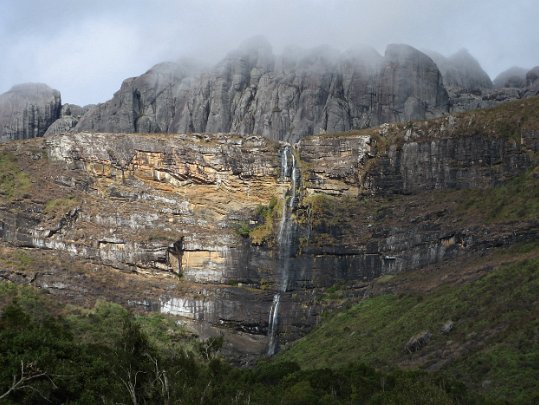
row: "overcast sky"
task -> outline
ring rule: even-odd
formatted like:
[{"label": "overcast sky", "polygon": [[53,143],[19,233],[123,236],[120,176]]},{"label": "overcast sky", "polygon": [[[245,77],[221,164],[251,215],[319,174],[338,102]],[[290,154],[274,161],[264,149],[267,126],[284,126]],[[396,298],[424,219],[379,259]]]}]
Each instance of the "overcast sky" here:
[{"label": "overcast sky", "polygon": [[25,82],[43,82],[61,91],[63,101],[84,105],[108,100],[120,86],[123,79],[141,74],[156,63],[186,55],[216,61],[249,37],[262,34],[271,42],[276,53],[285,45],[313,46],[326,44],[342,50],[361,44],[371,45],[382,54],[387,43],[407,43],[420,49],[433,49],[447,56],[464,47],[474,55],[491,77],[512,66],[532,67],[539,64],[539,0],[211,0],[0,0],[0,93],[7,91],[15,84]]}]

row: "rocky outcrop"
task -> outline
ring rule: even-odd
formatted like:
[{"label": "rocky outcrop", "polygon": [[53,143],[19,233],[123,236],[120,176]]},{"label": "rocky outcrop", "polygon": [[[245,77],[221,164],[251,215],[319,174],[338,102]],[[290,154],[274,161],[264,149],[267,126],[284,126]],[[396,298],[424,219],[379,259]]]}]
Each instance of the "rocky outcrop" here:
[{"label": "rocky outcrop", "polygon": [[496,88],[475,59],[464,49],[449,57],[432,52],[423,53],[408,45],[390,44],[383,57],[370,47],[358,48],[342,53],[327,47],[320,47],[309,50],[288,47],[281,55],[275,55],[270,45],[263,38],[255,38],[245,43],[212,68],[202,68],[189,61],[160,63],[140,76],[126,79],[110,101],[94,106],[82,107],[67,105],[60,109],[59,94],[43,85],[22,85],[3,95],[0,104],[0,141],[64,133],[70,131],[116,133],[234,133],[244,135],[260,135],[273,140],[295,142],[308,135],[339,132],[376,126],[383,123],[421,120],[474,109],[492,107],[501,102],[536,95],[539,89],[533,70],[523,87],[521,72],[508,71],[498,77]]},{"label": "rocky outcrop", "polygon": [[534,85],[539,79],[539,66],[532,68],[531,70],[527,72],[526,77],[527,85],[530,86]]},{"label": "rocky outcrop", "polygon": [[181,103],[180,94],[184,92],[191,75],[183,66],[172,63],[163,63],[157,65],[141,76],[125,80],[120,88],[111,101],[96,106],[83,116],[77,127],[78,130],[92,129],[103,132],[178,132],[169,130],[175,116],[177,102]]},{"label": "rocky outcrop", "polygon": [[458,89],[469,93],[480,92],[485,89],[490,89],[493,85],[489,77],[474,57],[465,49],[462,49],[447,58],[438,53],[430,51],[428,53],[440,70],[443,77],[444,84],[448,90],[454,90]]},{"label": "rocky outcrop", "polygon": [[422,331],[411,337],[405,346],[405,350],[410,354],[421,350],[426,346],[432,337],[432,333],[429,331]]},{"label": "rocky outcrop", "polygon": [[446,113],[448,109],[448,99],[437,68],[430,58],[413,48],[405,45],[389,45],[384,59],[372,49],[360,49],[341,55],[329,49],[318,48],[308,52],[288,51],[279,57],[274,56],[267,42],[257,40],[230,54],[213,70],[197,74],[181,65],[168,63],[156,66],[140,77],[126,80],[111,100],[98,106],[86,114],[75,128],[79,131],[127,132],[229,132],[243,134],[256,134],[277,140],[296,141],[305,135],[369,127],[387,121],[398,121],[428,118]]},{"label": "rocky outcrop", "polygon": [[45,136],[49,136],[55,134],[65,133],[71,131],[77,124],[80,119],[93,105],[82,107],[72,104],[64,104],[61,108],[60,117],[50,125],[44,135]]},{"label": "rocky outcrop", "polygon": [[525,92],[525,96],[528,97],[533,97],[539,95],[539,66],[537,66],[528,71],[526,75],[526,80],[527,88]]},{"label": "rocky outcrop", "polygon": [[379,94],[380,110],[379,122],[396,122],[437,117],[448,112],[448,96],[442,82],[442,77],[435,63],[426,55],[407,45],[388,45],[386,52],[380,80]]},{"label": "rocky outcrop", "polygon": [[497,75],[493,82],[494,88],[523,88],[527,86],[526,80],[526,76],[527,70],[523,68],[519,67],[513,67],[504,71]]},{"label": "rocky outcrop", "polygon": [[9,91],[0,96],[0,142],[43,136],[51,124],[60,117],[61,103],[61,98],[60,93],[44,84],[32,83],[28,83],[15,86]]},{"label": "rocky outcrop", "polygon": [[451,112],[461,112],[476,109],[492,107],[499,102],[514,98],[519,98],[521,93],[493,93],[492,89],[493,85],[489,77],[476,60],[464,49],[448,57],[432,51],[427,51],[428,55],[435,61],[443,77],[444,86],[448,92]]}]

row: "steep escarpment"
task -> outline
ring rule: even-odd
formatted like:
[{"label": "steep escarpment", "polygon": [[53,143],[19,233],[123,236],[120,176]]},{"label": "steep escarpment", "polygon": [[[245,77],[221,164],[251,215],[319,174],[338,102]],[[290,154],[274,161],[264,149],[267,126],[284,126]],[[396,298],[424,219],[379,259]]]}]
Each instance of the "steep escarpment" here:
[{"label": "steep escarpment", "polygon": [[[295,145],[275,142],[264,137],[223,134],[154,134],[70,133],[2,145],[0,158],[0,238],[11,256],[16,246],[31,256],[37,255],[52,268],[41,272],[15,258],[4,263],[3,278],[35,284],[67,300],[76,298],[89,306],[101,295],[136,308],[173,314],[196,329],[201,335],[225,332],[230,343],[245,354],[264,354],[272,337],[276,350],[306,333],[330,304],[320,299],[329,288],[342,284],[351,300],[368,294],[372,279],[485,254],[492,249],[537,238],[536,206],[528,202],[536,201],[538,140],[537,99],[530,98],[495,109],[409,123],[386,125],[368,130],[305,137]],[[504,208],[487,204],[489,198],[504,201]],[[74,271],[64,264],[68,256]]]},{"label": "steep escarpment", "polygon": [[100,104],[83,107],[68,104],[61,106],[59,93],[43,85],[21,85],[0,96],[1,141],[72,132],[133,133],[233,133],[244,135],[260,135],[276,141],[296,142],[307,135],[339,132],[374,127],[383,123],[428,119],[453,113],[494,106],[502,102],[538,95],[535,70],[503,73],[497,80],[495,86],[476,60],[465,49],[447,57],[431,51],[422,52],[405,44],[389,44],[383,56],[372,48],[360,47],[342,53],[326,46],[308,50],[290,47],[277,56],[264,38],[255,38],[246,42],[213,67],[202,67],[191,61],[183,60],[158,64],[140,76],[126,79],[110,100]]},{"label": "steep escarpment", "polygon": [[0,142],[14,140],[25,139],[42,136],[53,123],[60,117],[61,101],[60,93],[44,84],[31,83],[14,86],[10,91],[0,95]]},{"label": "steep escarpment", "polygon": [[387,47],[384,57],[371,48],[359,48],[343,53],[328,48],[320,47],[307,51],[295,48],[288,49],[281,55],[275,55],[267,42],[259,38],[247,42],[239,49],[231,53],[215,67],[201,72],[188,63],[169,63],[157,65],[141,76],[126,80],[111,100],[94,108],[85,115],[74,130],[81,131],[124,132],[229,132],[260,135],[276,140],[295,142],[307,135],[327,133],[372,127],[388,122],[399,122],[437,117],[451,113],[495,106],[501,102],[536,95],[533,79],[523,79],[524,83],[504,80],[504,84],[495,86],[476,60],[464,49],[448,57],[429,51],[425,53],[407,45],[392,44]]},{"label": "steep escarpment", "polygon": [[111,100],[98,106],[83,117],[77,127],[79,131],[127,132],[229,132],[261,135],[277,140],[296,141],[304,135],[369,127],[383,122],[430,118],[448,112],[448,100],[438,69],[431,59],[414,48],[404,45],[389,45],[384,58],[368,47],[340,55],[335,51],[319,48],[308,52],[290,50],[277,58],[266,42],[254,41],[233,52],[212,70],[196,75],[180,65],[170,64],[158,65],[140,77],[126,80]]}]

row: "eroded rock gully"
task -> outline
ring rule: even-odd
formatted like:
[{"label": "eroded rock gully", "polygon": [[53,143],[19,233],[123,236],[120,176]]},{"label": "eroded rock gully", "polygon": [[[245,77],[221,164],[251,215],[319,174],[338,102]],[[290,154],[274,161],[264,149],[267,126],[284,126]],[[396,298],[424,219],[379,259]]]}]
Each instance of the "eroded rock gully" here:
[{"label": "eroded rock gully", "polygon": [[[162,311],[180,317],[203,336],[224,331],[233,351],[245,359],[267,353],[269,320],[275,293],[279,293],[279,319],[277,335],[281,346],[301,336],[316,324],[326,304],[322,299],[325,288],[338,284],[345,286],[349,295],[365,295],[367,283],[377,276],[410,270],[468,255],[477,255],[491,248],[537,237],[537,223],[523,222],[494,226],[461,217],[441,200],[437,200],[427,191],[492,187],[503,180],[517,176],[536,164],[537,132],[526,132],[521,143],[488,134],[444,132],[443,119],[433,133],[415,133],[403,125],[392,128],[400,135],[393,140],[384,138],[384,127],[371,133],[308,136],[292,147],[257,136],[244,137],[224,134],[144,135],[136,134],[74,133],[2,145],[1,153],[10,156],[30,181],[22,195],[0,195],[0,237],[4,246],[19,247],[48,257],[50,268],[36,276],[36,272],[2,270],[0,277],[20,282],[31,282],[61,297],[88,305],[100,296],[144,310]],[[277,241],[283,203],[295,207],[286,214],[295,225],[285,254],[288,268],[285,289],[282,285],[283,250]],[[283,157],[294,158],[298,174],[283,173]],[[291,181],[298,182],[292,196]]]}]

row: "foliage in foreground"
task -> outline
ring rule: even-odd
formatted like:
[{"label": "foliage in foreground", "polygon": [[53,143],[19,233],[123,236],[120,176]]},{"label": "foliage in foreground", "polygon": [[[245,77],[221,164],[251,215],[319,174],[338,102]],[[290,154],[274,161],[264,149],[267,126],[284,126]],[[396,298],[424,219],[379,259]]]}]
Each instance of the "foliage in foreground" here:
[{"label": "foliage in foreground", "polygon": [[[367,403],[380,404],[399,403],[430,404],[473,403],[475,400],[461,383],[431,374],[396,370],[381,372],[360,363],[353,363],[334,369],[325,368],[302,370],[297,363],[264,361],[252,369],[236,369],[215,355],[221,341],[190,344],[186,338],[172,339],[166,329],[174,327],[166,319],[155,316],[143,319],[114,304],[101,303],[92,311],[76,311],[67,316],[55,316],[53,308],[44,304],[43,298],[32,290],[7,284],[0,284],[0,364],[0,402],[8,404],[74,403],[81,404],[105,403],[160,404],[334,404]],[[162,340],[150,339],[145,331],[161,337]]]}]

